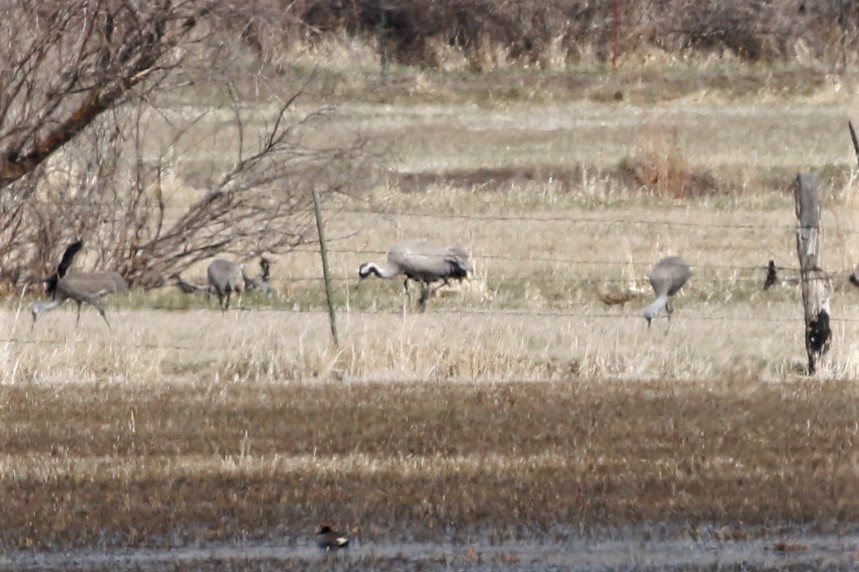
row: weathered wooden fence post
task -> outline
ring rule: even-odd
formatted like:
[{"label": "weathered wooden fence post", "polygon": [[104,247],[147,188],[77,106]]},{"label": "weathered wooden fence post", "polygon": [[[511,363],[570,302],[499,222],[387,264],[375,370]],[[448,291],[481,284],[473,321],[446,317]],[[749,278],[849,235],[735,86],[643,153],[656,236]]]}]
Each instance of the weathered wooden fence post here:
[{"label": "weathered wooden fence post", "polygon": [[331,282],[328,263],[327,248],[324,233],[324,226],[321,211],[321,202],[317,191],[313,192],[314,207],[321,253],[323,274],[329,312],[330,327],[335,347],[339,347],[339,341],[336,320]]},{"label": "weathered wooden fence post", "polygon": [[795,196],[796,214],[799,225],[796,232],[798,254],[800,266],[800,276],[805,322],[805,341],[809,374],[815,374],[817,360],[828,351],[831,339],[830,320],[830,298],[831,288],[828,278],[821,265],[821,252],[820,205],[818,195],[818,177],[815,172],[798,173],[795,185]]}]

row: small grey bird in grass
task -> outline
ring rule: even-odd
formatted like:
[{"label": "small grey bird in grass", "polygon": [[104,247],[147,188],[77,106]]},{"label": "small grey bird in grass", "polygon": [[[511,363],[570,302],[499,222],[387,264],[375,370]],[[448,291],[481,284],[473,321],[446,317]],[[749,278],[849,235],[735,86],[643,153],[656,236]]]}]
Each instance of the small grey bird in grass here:
[{"label": "small grey bird in grass", "polygon": [[316,535],[317,546],[321,549],[329,551],[347,547],[349,543],[349,539],[344,534],[334,531],[329,525],[322,525]]},{"label": "small grey bird in grass", "polygon": [[430,285],[438,281],[447,284],[449,280],[467,278],[473,268],[469,254],[459,245],[441,247],[424,239],[402,241],[389,249],[386,263],[381,265],[373,262],[365,262],[359,268],[359,281],[372,275],[385,279],[405,275],[404,288],[408,294],[408,280],[413,280],[421,284],[421,294],[418,304],[421,311],[425,310],[426,302],[430,295]]},{"label": "small grey bird in grass", "polygon": [[680,256],[669,256],[658,262],[651,271],[649,278],[656,297],[655,301],[645,309],[644,315],[649,327],[653,318],[657,315],[662,308],[666,308],[669,320],[673,311],[670,298],[676,294],[692,275],[689,265]]},{"label": "small grey bird in grass", "polygon": [[128,291],[127,284],[121,275],[115,272],[68,272],[77,254],[83,247],[83,240],[78,240],[67,248],[55,273],[44,281],[47,285],[47,293],[52,297],[50,301],[35,302],[30,309],[33,319],[33,327],[40,316],[59,307],[67,300],[74,300],[77,304],[77,313],[76,326],[79,325],[81,308],[83,302],[96,307],[109,329],[112,329],[100,300],[107,295],[113,293],[123,293]]}]

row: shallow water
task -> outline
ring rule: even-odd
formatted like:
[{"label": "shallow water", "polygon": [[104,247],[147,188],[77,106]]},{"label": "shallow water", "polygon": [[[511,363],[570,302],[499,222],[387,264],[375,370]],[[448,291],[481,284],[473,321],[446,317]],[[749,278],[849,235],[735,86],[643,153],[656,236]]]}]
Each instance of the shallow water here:
[{"label": "shallow water", "polygon": [[220,545],[203,547],[170,549],[80,550],[61,552],[12,552],[0,556],[0,568],[17,570],[100,569],[171,570],[217,564],[228,569],[274,569],[333,568],[348,569],[495,570],[502,569],[539,571],[548,570],[689,570],[705,568],[719,570],[857,570],[859,561],[859,535],[811,534],[806,533],[741,540],[720,540],[711,534],[706,538],[577,540],[561,542],[525,542],[450,544],[408,543],[370,544],[354,538],[350,548],[329,554],[320,551],[309,541],[305,545],[291,546],[272,543]]}]

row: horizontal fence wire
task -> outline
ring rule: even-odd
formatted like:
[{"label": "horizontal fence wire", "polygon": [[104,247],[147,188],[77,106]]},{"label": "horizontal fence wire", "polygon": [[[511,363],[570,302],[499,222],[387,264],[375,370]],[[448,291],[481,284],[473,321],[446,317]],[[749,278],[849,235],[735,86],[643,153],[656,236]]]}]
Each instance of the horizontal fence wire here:
[{"label": "horizontal fence wire", "polygon": [[797,228],[796,224],[772,225],[767,225],[747,223],[703,223],[695,221],[684,221],[643,218],[630,218],[616,219],[601,217],[585,217],[525,215],[477,214],[468,214],[408,211],[387,211],[376,209],[334,209],[335,214],[364,215],[371,214],[379,216],[413,217],[420,218],[488,221],[507,222],[530,222],[541,223],[554,222],[566,224],[628,225],[669,226],[674,226],[686,228],[759,230],[764,227],[769,228],[793,231]]},{"label": "horizontal fence wire", "polygon": [[[471,252],[472,260],[513,263],[517,266],[557,265],[588,268],[585,275],[572,278],[553,275],[555,269],[547,268],[541,273],[537,270],[521,272],[492,270],[491,280],[497,283],[523,283],[536,282],[565,285],[571,288],[592,288],[598,284],[638,285],[635,294],[650,294],[646,276],[654,261],[648,260],[639,262],[628,259],[604,259],[588,257],[537,255],[519,256],[509,254]],[[369,216],[450,220],[495,221],[504,223],[524,221],[542,224],[557,223],[566,225],[615,226],[639,225],[722,231],[727,230],[762,234],[769,233],[792,237],[798,228],[796,223],[773,224],[731,223],[667,220],[655,217],[617,218],[606,216],[569,216],[522,214],[467,214],[351,207],[330,210],[329,216]],[[433,309],[433,315],[476,317],[535,317],[577,320],[585,319],[604,320],[632,319],[641,320],[640,311],[605,311],[599,312],[550,308],[518,309]],[[762,255],[761,264],[740,265],[700,263],[690,260],[697,284],[716,284],[723,283],[749,285],[762,289],[771,256]],[[797,316],[762,317],[710,315],[682,312],[682,320],[705,322],[757,322],[802,324],[803,316],[798,307]],[[327,247],[330,256],[386,257],[387,250],[351,247],[343,244],[344,239],[329,240]],[[782,285],[793,286],[800,284],[801,270],[797,267],[776,265]],[[321,272],[316,276],[296,274],[276,275],[278,282],[324,284]],[[627,269],[634,269],[635,277],[623,278],[593,274],[592,266]],[[155,343],[139,343],[141,348],[183,351],[199,350],[202,345],[172,346]],[[330,278],[336,283],[358,284],[357,265],[363,261],[357,261],[354,273],[336,275]],[[319,246],[310,241],[293,249],[289,253],[319,255]],[[63,343],[67,342],[29,339],[25,333],[21,338],[0,339],[4,343]],[[350,311],[349,315],[364,314],[402,316],[403,312],[395,310]],[[833,324],[859,322],[859,318],[832,317]],[[303,313],[299,310],[283,308],[263,308],[266,312]],[[859,231],[837,229],[834,234],[841,236],[853,234]],[[186,308],[174,308],[167,311],[182,311]],[[725,249],[724,245],[715,245],[714,249]],[[671,212],[676,217],[679,208]]]},{"label": "horizontal fence wire", "polygon": [[[329,210],[328,217],[341,215],[364,216],[426,218],[444,220],[470,220],[486,222],[511,222],[560,223],[570,225],[637,225],[671,227],[679,227],[688,229],[747,230],[760,230],[764,228],[793,232],[799,227],[795,222],[780,224],[742,223],[726,223],[674,220],[667,220],[663,218],[614,218],[599,216],[543,215],[531,214],[484,214],[472,213],[464,214],[452,212],[405,210],[390,210],[375,208],[340,208],[336,207]],[[124,206],[111,201],[84,200],[68,206],[99,206],[115,208]],[[682,212],[690,207],[683,205],[661,205],[658,210],[665,211]],[[859,234],[859,229],[837,229],[836,234]],[[166,211],[180,210],[184,212],[188,208],[184,207],[167,206]],[[58,206],[52,201],[34,201],[49,206]]]}]

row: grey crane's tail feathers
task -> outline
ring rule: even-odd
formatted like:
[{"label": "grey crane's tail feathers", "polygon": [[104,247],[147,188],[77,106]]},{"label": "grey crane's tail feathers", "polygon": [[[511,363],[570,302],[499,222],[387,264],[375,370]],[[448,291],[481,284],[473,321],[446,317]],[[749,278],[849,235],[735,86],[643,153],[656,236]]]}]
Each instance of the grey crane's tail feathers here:
[{"label": "grey crane's tail feathers", "polygon": [[73,262],[78,252],[82,249],[84,244],[82,239],[79,239],[67,247],[57,268],[57,273],[59,278],[63,278],[67,273]]},{"label": "grey crane's tail feathers", "polygon": [[73,263],[77,254],[83,247],[83,239],[79,239],[66,248],[55,272],[50,276],[44,280],[47,294],[53,298],[55,295],[59,280],[65,277]]},{"label": "grey crane's tail feathers", "polygon": [[448,248],[448,253],[446,257],[447,261],[450,265],[451,271],[449,278],[459,279],[468,278],[468,275],[474,271],[473,265],[469,253],[460,245],[454,245]]},{"label": "grey crane's tail feathers", "polygon": [[174,277],[176,281],[175,285],[183,292],[187,294],[198,293],[207,293],[210,287],[206,286],[202,286],[188,282],[177,275]]}]

